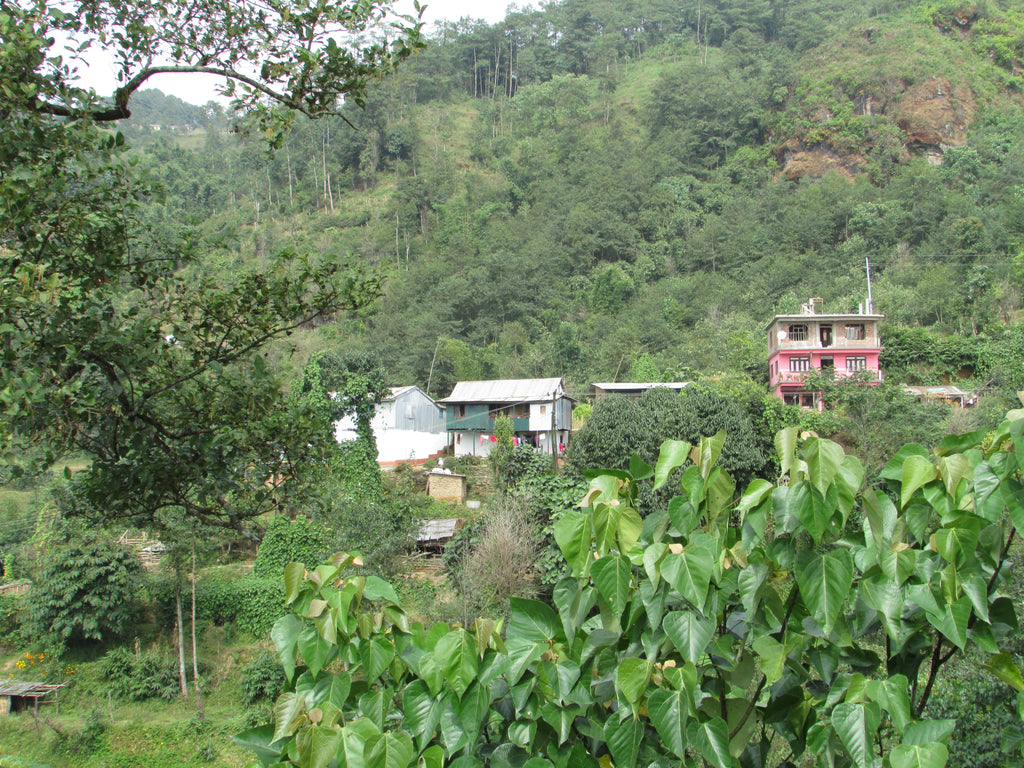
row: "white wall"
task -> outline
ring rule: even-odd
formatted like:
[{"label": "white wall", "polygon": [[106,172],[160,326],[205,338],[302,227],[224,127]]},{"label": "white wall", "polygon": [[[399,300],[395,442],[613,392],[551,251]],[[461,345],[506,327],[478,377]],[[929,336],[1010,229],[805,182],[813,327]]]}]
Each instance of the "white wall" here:
[{"label": "white wall", "polygon": [[[548,402],[544,403],[530,403],[529,431],[544,432],[552,430],[553,406],[553,402]],[[544,413],[540,413],[543,408]]]},{"label": "white wall", "polygon": [[[379,429],[375,419],[373,426],[378,450],[377,463],[417,460],[424,460],[442,451],[447,443],[447,433],[427,433],[408,430],[386,429]],[[355,439],[357,435],[353,429],[349,428],[351,421],[344,419],[335,424],[335,439],[340,443]]]}]

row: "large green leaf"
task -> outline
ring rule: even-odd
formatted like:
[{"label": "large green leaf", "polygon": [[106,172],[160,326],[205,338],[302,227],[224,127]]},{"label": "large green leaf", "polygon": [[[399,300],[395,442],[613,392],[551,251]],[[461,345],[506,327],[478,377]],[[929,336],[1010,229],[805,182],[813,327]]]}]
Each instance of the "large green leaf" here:
[{"label": "large green leaf", "polygon": [[341,745],[341,735],[336,728],[313,725],[298,732],[295,742],[301,764],[305,768],[324,768],[334,760]]},{"label": "large green leaf", "polygon": [[971,603],[969,597],[963,596],[953,603],[940,606],[938,612],[926,612],[928,622],[940,632],[947,639],[963,651],[967,641],[967,627],[971,612]]},{"label": "large green leaf", "polygon": [[570,510],[555,522],[553,526],[554,537],[574,576],[581,577],[587,576],[593,560],[591,555],[593,541],[592,518],[591,514],[576,510]]},{"label": "large green leaf", "polygon": [[905,508],[915,492],[928,483],[936,479],[937,475],[936,467],[925,456],[915,455],[907,456],[902,468],[901,508]]},{"label": "large green leaf", "polygon": [[854,504],[857,496],[864,484],[866,475],[864,466],[856,456],[845,455],[834,479],[834,483],[837,490],[838,499],[844,522],[848,519],[853,510]]},{"label": "large green leaf", "polygon": [[707,479],[716,465],[723,449],[726,438],[726,432],[721,430],[711,437],[701,437],[697,449],[697,457],[696,462],[700,470],[701,476]]},{"label": "large green leaf", "polygon": [[930,544],[932,549],[937,552],[948,562],[959,566],[969,559],[973,559],[980,532],[980,520],[962,520],[959,524],[937,529],[930,537]]},{"label": "large green leaf", "polygon": [[718,716],[708,721],[702,722],[691,722],[687,728],[688,739],[706,761],[715,768],[738,768],[739,762],[730,754],[729,745],[728,727],[725,721]]},{"label": "large green leaf", "polygon": [[673,471],[688,461],[692,444],[686,441],[666,440],[661,445],[658,459],[656,464],[654,476],[654,488],[657,489],[663,486]]},{"label": "large green leaf", "polygon": [[717,518],[730,506],[734,498],[736,485],[734,479],[723,469],[716,467],[709,476],[706,486],[706,496],[705,513],[709,519],[709,525],[714,523]]},{"label": "large green leaf", "polygon": [[658,734],[666,746],[680,759],[684,759],[688,741],[686,735],[686,729],[690,712],[688,694],[682,690],[673,690],[657,689],[650,694],[648,701],[648,715]]},{"label": "large green leaf", "polygon": [[639,717],[628,717],[620,723],[613,715],[607,721],[604,727],[604,735],[606,743],[614,761],[615,768],[634,768],[644,735],[644,723]]},{"label": "large green leaf", "polygon": [[366,768],[408,768],[412,760],[414,753],[412,741],[408,734],[402,731],[381,733],[366,740],[365,752]]},{"label": "large green leaf", "polygon": [[513,596],[510,600],[510,620],[508,634],[509,638],[533,642],[551,642],[559,637],[560,624],[557,614],[549,605],[538,601]]},{"label": "large green leaf", "polygon": [[807,465],[807,477],[810,483],[824,496],[832,483],[845,457],[842,447],[836,443],[822,438],[814,438],[806,441],[803,452],[803,457]]},{"label": "large green leaf", "polygon": [[861,594],[866,603],[877,612],[882,621],[888,635],[894,645],[893,652],[898,651],[908,637],[909,630],[904,628],[903,623],[904,594],[897,583],[890,578],[874,577],[860,581]]},{"label": "large green leaf", "polygon": [[620,663],[615,673],[616,686],[624,698],[634,710],[645,694],[651,675],[653,667],[651,660],[630,657],[626,657]]},{"label": "large green leaf", "polygon": [[806,605],[827,636],[831,634],[832,629],[849,595],[853,582],[854,568],[851,556],[846,550],[838,549],[824,553],[801,552],[796,561],[795,574],[798,587]]},{"label": "large green leaf", "polygon": [[298,649],[313,675],[316,676],[325,665],[337,653],[337,646],[326,641],[316,630],[314,626],[308,624],[300,633],[298,641]]},{"label": "large green leaf", "polygon": [[668,508],[668,514],[672,523],[680,534],[687,535],[699,524],[701,517],[701,511],[699,506],[685,496],[680,495],[671,499]]},{"label": "large green leaf", "polygon": [[459,628],[442,637],[435,648],[434,653],[443,671],[446,680],[460,698],[476,678],[479,665],[479,657],[475,640],[472,634],[463,629]]},{"label": "large green leaf", "polygon": [[799,481],[790,486],[787,496],[787,502],[790,513],[796,517],[802,527],[809,533],[816,544],[820,543],[825,532],[830,529],[830,524],[835,508],[828,504],[823,494],[819,492],[814,486],[804,481]]},{"label": "large green leaf", "polygon": [[380,733],[380,729],[368,718],[356,718],[340,729],[341,745],[338,751],[338,760],[339,768],[365,768],[366,741]]},{"label": "large green leaf", "polygon": [[425,683],[421,680],[413,680],[402,693],[402,706],[405,716],[404,727],[416,740],[418,745],[421,750],[430,742],[440,721],[441,707],[436,705],[434,697]]},{"label": "large green leaf", "polygon": [[273,736],[274,741],[287,738],[293,735],[305,721],[305,709],[306,705],[304,697],[293,692],[285,692],[280,695],[275,703],[274,710],[275,728]]},{"label": "large green leaf", "polygon": [[630,562],[624,555],[609,555],[596,561],[592,568],[592,575],[594,583],[600,593],[609,603],[616,614],[621,615],[630,596],[632,581],[632,567]]},{"label": "large green leaf", "polygon": [[336,674],[327,674],[317,680],[308,697],[311,705],[321,706],[327,702],[340,709],[344,709],[351,687],[351,678],[346,672],[340,672]]},{"label": "large green leaf", "polygon": [[713,618],[701,618],[698,614],[688,611],[674,611],[664,617],[662,624],[669,638],[684,660],[697,664],[701,664],[701,658],[715,634],[716,624]]},{"label": "large green leaf", "polygon": [[458,702],[452,702],[455,711],[465,730],[468,741],[471,745],[476,744],[483,723],[488,714],[490,702],[490,693],[488,688],[475,681]]},{"label": "large green leaf", "polygon": [[447,691],[442,698],[436,705],[440,711],[440,724],[442,741],[448,754],[452,754],[470,747],[470,736],[454,708],[454,703],[457,699],[452,691]]},{"label": "large green leaf", "polygon": [[765,676],[767,684],[771,686],[781,678],[784,668],[787,652],[785,646],[767,634],[757,637],[752,644],[752,648],[759,658],[762,672]]},{"label": "large green leaf", "polygon": [[901,744],[908,746],[923,746],[933,742],[943,742],[949,739],[956,725],[956,719],[943,719],[941,720],[925,720],[910,723],[905,727]]},{"label": "large green leaf", "polygon": [[788,475],[792,476],[793,470],[796,465],[797,449],[799,441],[799,428],[794,426],[778,431],[774,439],[774,443],[780,464],[780,476]]},{"label": "large green leaf", "polygon": [[831,716],[832,726],[857,768],[869,768],[878,762],[874,752],[874,736],[882,715],[875,703],[840,703],[834,707]]},{"label": "large green leaf", "polygon": [[274,643],[281,664],[289,681],[293,679],[296,665],[296,654],[298,639],[303,630],[303,623],[293,614],[287,614],[277,621],[271,631],[271,638]]},{"label": "large green leaf", "polygon": [[775,487],[773,484],[766,480],[758,478],[750,482],[741,498],[736,508],[742,515],[759,506],[770,496]]},{"label": "large green leaf", "polygon": [[1024,679],[1019,668],[1009,653],[1002,652],[993,655],[986,661],[984,668],[993,675],[1019,692],[1024,690]]},{"label": "large green leaf", "polygon": [[286,605],[291,605],[298,597],[301,590],[305,583],[305,568],[302,563],[294,562],[289,562],[284,569],[285,593],[285,599]]},{"label": "large green leaf", "polygon": [[395,649],[390,639],[383,635],[372,635],[368,642],[364,641],[361,646],[361,659],[366,679],[372,681],[385,672],[395,656]]},{"label": "large green leaf", "polygon": [[668,553],[662,563],[662,575],[679,593],[684,598],[699,610],[703,611],[716,559],[715,539],[707,534],[699,534],[691,538],[691,542],[681,554]]},{"label": "large green leaf", "polygon": [[912,746],[898,745],[893,747],[889,754],[889,763],[892,768],[945,768],[948,758],[948,750],[942,743],[933,743]]},{"label": "large green leaf", "polygon": [[279,762],[283,747],[288,742],[281,742],[275,746],[274,725],[269,724],[250,729],[231,737],[237,745],[256,754],[262,765],[267,766]]}]

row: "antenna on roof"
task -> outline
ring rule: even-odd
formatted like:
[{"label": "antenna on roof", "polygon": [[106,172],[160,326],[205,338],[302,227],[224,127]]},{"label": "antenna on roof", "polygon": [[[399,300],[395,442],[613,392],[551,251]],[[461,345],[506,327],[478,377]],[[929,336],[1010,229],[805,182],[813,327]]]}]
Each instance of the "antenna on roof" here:
[{"label": "antenna on roof", "polygon": [[874,314],[873,305],[870,276],[870,267],[869,258],[865,257],[867,281],[867,303],[866,308],[868,314]]}]

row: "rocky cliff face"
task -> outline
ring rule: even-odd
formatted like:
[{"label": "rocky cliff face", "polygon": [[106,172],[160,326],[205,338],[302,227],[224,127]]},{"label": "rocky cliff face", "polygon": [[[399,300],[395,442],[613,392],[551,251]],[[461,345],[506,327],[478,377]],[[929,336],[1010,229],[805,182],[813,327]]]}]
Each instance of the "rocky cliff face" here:
[{"label": "rocky cliff face", "polygon": [[[912,85],[890,81],[882,92],[873,94],[861,93],[852,102],[853,114],[875,116],[892,121],[899,129],[905,156],[924,154],[935,162],[940,162],[945,147],[966,145],[968,128],[978,111],[977,100],[967,87],[953,84],[944,77],[935,77]],[[868,167],[868,160],[864,153],[846,150],[829,139],[810,145],[800,140],[792,139],[782,145],[783,175],[792,180],[807,176],[813,179],[833,170],[849,178]],[[827,110],[819,109],[811,116],[814,121],[825,126],[833,117]]]},{"label": "rocky cliff face", "polygon": [[898,126],[906,135],[908,148],[921,148],[927,151],[938,151],[947,146],[959,146],[967,143],[967,129],[977,112],[978,105],[972,93],[965,86],[955,86],[944,78],[936,77],[907,89],[900,102],[895,117]]}]

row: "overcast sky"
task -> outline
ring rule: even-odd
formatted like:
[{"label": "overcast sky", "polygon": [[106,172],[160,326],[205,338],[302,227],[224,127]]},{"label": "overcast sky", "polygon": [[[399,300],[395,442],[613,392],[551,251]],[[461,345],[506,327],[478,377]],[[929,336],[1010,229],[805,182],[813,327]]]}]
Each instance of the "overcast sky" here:
[{"label": "overcast sky", "polygon": [[[423,17],[429,26],[441,20],[457,20],[467,16],[474,19],[483,19],[490,23],[495,23],[505,18],[507,8],[513,0],[431,0],[420,3],[427,6]],[[212,99],[224,100],[216,94],[216,87],[223,79],[212,76],[200,75],[156,75],[149,79],[143,88],[156,88],[190,103],[201,105]],[[89,64],[79,63],[79,72],[83,85],[94,87],[99,95],[110,95],[117,86],[116,71],[111,58],[91,54]],[[413,10],[413,0],[395,0],[395,8],[398,12],[411,14]],[[521,8],[532,4],[528,0],[515,3]],[[534,2],[536,8],[540,3]]]}]

